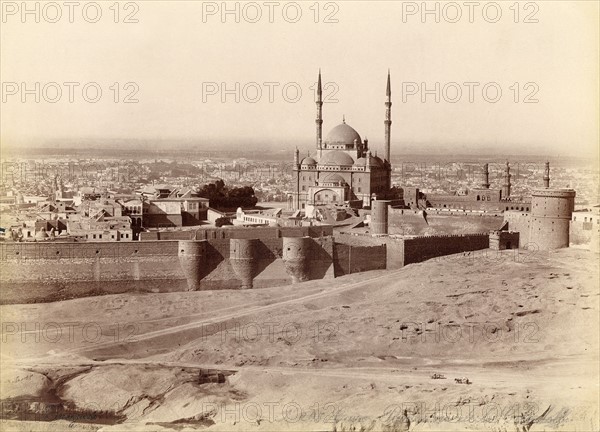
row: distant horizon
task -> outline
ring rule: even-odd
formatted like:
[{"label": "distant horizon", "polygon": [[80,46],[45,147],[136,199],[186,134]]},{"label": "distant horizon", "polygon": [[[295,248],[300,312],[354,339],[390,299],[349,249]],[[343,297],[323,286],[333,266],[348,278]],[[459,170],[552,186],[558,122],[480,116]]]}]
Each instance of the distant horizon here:
[{"label": "distant horizon", "polygon": [[[224,148],[219,146],[209,147],[193,147],[193,143],[177,146],[171,144],[180,142],[173,140],[163,140],[156,142],[146,142],[146,140],[106,140],[110,142],[119,142],[113,146],[98,143],[98,139],[94,141],[98,146],[72,147],[49,143],[45,146],[32,144],[6,149],[3,145],[0,149],[0,157],[4,159],[29,157],[33,159],[46,156],[65,157],[72,155],[96,157],[101,153],[104,157],[99,158],[104,160],[126,155],[134,159],[175,159],[192,156],[200,158],[226,159],[232,157],[259,160],[271,160],[292,162],[293,154],[296,147],[292,145],[278,150],[257,148],[246,143],[242,149],[233,145],[229,148]],[[402,153],[392,153],[392,163],[413,158],[435,161],[452,159],[465,162],[469,160],[476,162],[495,161],[499,160],[514,161],[520,159],[530,162],[567,160],[571,162],[583,162],[593,165],[596,169],[600,168],[600,158],[590,159],[589,155],[577,154],[552,154],[536,152],[530,148],[528,152],[519,153],[495,150],[491,148],[482,148],[475,152],[458,152],[454,149],[441,149],[437,146],[434,154],[427,148],[416,143],[411,145],[404,145]],[[301,157],[315,153],[313,148],[308,146],[298,147]],[[127,148],[122,145],[127,142],[132,143],[131,147]],[[158,146],[168,142],[171,146]]]},{"label": "distant horizon", "polygon": [[[12,140],[16,145],[11,146],[0,140],[0,155],[10,152],[18,152],[36,150],[78,151],[95,150],[111,150],[132,151],[136,149],[151,152],[174,152],[178,151],[211,152],[223,151],[228,152],[241,152],[239,145],[243,145],[244,151],[289,153],[291,159],[296,147],[304,154],[316,152],[315,144],[300,137],[280,140],[270,139],[259,140],[244,138],[218,138],[186,137],[137,138],[99,137],[66,137],[47,139],[18,139]],[[588,152],[580,151],[573,155],[573,144],[566,145],[560,149],[552,148],[553,152],[549,152],[550,148],[543,143],[517,143],[503,144],[496,142],[479,143],[477,147],[467,140],[448,141],[442,144],[416,141],[408,142],[393,140],[394,132],[392,128],[391,153],[392,158],[400,154],[432,155],[432,152],[445,156],[453,155],[502,156],[506,155],[519,156],[539,156],[551,158],[593,158],[600,167],[600,147],[590,147]],[[369,138],[370,147],[376,152],[383,152],[383,137],[376,139]],[[324,127],[326,134],[329,130]],[[123,148],[124,145],[131,148]]]},{"label": "distant horizon", "polygon": [[141,2],[135,23],[114,23],[107,8],[105,18],[92,25],[84,20],[23,24],[17,15],[8,17],[0,29],[2,48],[2,116],[0,139],[3,147],[41,147],[62,142],[94,147],[96,142],[134,143],[137,147],[188,142],[212,150],[239,147],[272,151],[315,148],[315,83],[321,69],[323,85],[323,137],[344,118],[381,155],[383,151],[387,72],[391,72],[391,119],[392,155],[415,152],[432,153],[507,153],[597,157],[599,137],[599,66],[598,2],[541,2],[534,19],[524,22],[524,10],[518,20],[509,4],[502,3],[502,20],[493,23],[480,14],[470,23],[465,9],[461,22],[425,20],[416,15],[403,15],[403,2],[349,2],[323,3],[316,21],[313,7],[301,1],[302,19],[293,23],[280,13],[271,23],[265,14],[260,22],[226,19],[218,15],[204,15],[202,2]]}]

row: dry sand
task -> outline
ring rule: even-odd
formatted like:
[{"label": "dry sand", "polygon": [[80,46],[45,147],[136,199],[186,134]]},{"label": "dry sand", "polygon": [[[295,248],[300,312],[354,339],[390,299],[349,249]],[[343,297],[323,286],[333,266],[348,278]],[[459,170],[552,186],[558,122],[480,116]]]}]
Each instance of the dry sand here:
[{"label": "dry sand", "polygon": [[[509,431],[598,430],[599,316],[598,256],[584,250],[568,249],[528,256],[505,250],[499,257],[485,250],[472,256],[455,255],[405,267],[395,271],[377,271],[283,287],[253,290],[103,296],[43,304],[2,306],[2,397],[4,409],[3,430],[99,430],[103,431],[242,430],[409,430],[420,431],[465,430]],[[220,369],[226,375],[224,383],[200,383],[200,371]],[[471,384],[456,383],[455,378],[468,378]],[[445,379],[432,379],[433,373],[444,375]]]}]

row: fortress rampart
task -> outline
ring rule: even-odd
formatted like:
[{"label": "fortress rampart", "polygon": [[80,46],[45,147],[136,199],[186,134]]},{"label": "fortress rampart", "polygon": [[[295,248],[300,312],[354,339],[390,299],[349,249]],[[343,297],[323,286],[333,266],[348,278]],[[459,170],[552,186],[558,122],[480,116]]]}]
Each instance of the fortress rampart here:
[{"label": "fortress rampart", "polygon": [[532,192],[531,212],[506,211],[504,215],[504,221],[508,223],[508,230],[520,232],[520,248],[533,248],[537,250],[547,250],[568,247],[570,242],[571,219],[573,214],[576,192],[570,189],[537,189]]},{"label": "fortress rampart", "polygon": [[569,231],[572,214],[574,210],[575,194],[575,190],[565,189],[535,189],[532,194],[532,208],[529,226],[530,230],[529,235],[529,241],[536,244],[541,250],[545,250],[561,248],[569,246]]},{"label": "fortress rampart", "polygon": [[441,235],[468,234],[476,232],[486,232],[498,229],[502,226],[502,215],[489,213],[477,212],[464,212],[459,210],[447,211],[426,210],[424,215],[422,210],[399,209],[389,208],[389,234],[410,235],[421,236],[430,235]]},{"label": "fortress rampart", "polygon": [[377,235],[384,235],[388,233],[388,207],[390,202],[385,200],[376,200],[372,201],[371,224],[371,233]]},{"label": "fortress rampart", "polygon": [[200,228],[195,230],[173,231],[158,231],[144,232],[140,233],[140,240],[144,241],[169,240],[202,240],[219,239],[242,238],[269,238],[292,237],[300,237],[304,236],[313,237],[320,237],[333,235],[333,226],[329,225],[320,225],[318,226],[286,227],[238,227],[208,228]]},{"label": "fortress rampart", "polygon": [[0,303],[19,303],[52,301],[94,295],[128,292],[167,292],[172,291],[259,288],[341,276],[364,271],[390,269],[444,255],[488,248],[488,234],[413,237],[400,239],[366,236],[360,244],[352,243],[350,236],[343,236],[336,242],[333,236],[309,236],[321,233],[320,229],[308,230],[304,228],[281,230],[271,228],[265,232],[271,235],[260,238],[226,238],[172,241],[145,241],[122,243],[5,243],[0,245],[2,272],[2,289]]},{"label": "fortress rampart", "polygon": [[420,262],[433,258],[441,256],[470,251],[485,249],[489,247],[489,233],[481,234],[454,235],[426,236],[402,239],[402,265]]},{"label": "fortress rampart", "polygon": [[309,280],[310,274],[310,266],[312,247],[312,243],[310,237],[300,237],[296,238],[292,237],[284,237],[282,247],[282,258],[287,272],[292,278],[293,283],[303,282]]}]

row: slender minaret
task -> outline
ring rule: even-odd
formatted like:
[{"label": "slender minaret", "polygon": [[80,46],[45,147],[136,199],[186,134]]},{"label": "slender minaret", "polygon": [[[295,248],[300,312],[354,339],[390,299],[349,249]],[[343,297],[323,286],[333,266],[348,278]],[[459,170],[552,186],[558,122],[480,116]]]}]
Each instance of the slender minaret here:
[{"label": "slender minaret", "polygon": [[510,170],[509,162],[507,160],[506,164],[504,176],[504,184],[502,190],[502,198],[507,199],[510,197],[511,185],[511,180],[510,182],[511,177]]},{"label": "slender minaret", "polygon": [[544,188],[549,188],[550,186],[550,166],[549,162],[546,162],[545,165],[544,175],[543,180]]},{"label": "slender minaret", "polygon": [[322,155],[322,126],[323,122],[322,117],[322,106],[323,104],[322,99],[322,95],[321,72],[319,68],[317,88],[317,98],[316,105],[317,109],[316,128],[316,143],[318,158],[320,159]]},{"label": "slender minaret", "polygon": [[386,115],[384,123],[385,125],[385,160],[390,161],[390,150],[391,130],[391,126],[392,122],[391,117],[391,108],[392,104],[391,97],[391,86],[390,73],[388,68],[387,84],[386,93],[386,100],[385,104],[386,108]]},{"label": "slender minaret", "polygon": [[489,178],[489,166],[487,163],[483,165],[483,170],[481,187],[484,189],[489,189],[490,185]]}]

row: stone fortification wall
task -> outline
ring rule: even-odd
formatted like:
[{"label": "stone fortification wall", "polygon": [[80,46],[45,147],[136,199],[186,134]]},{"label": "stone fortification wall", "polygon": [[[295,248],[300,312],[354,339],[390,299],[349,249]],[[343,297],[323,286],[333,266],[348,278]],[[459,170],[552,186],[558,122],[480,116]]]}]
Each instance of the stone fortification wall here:
[{"label": "stone fortification wall", "polygon": [[485,249],[489,247],[489,234],[484,234],[455,235],[445,236],[428,236],[403,239],[404,249],[403,264],[405,265],[424,261],[436,257],[469,251]]},{"label": "stone fortification wall", "polygon": [[519,232],[519,247],[524,248],[528,247],[530,240],[529,236],[530,232],[530,214],[525,212],[509,211],[504,213],[504,222],[508,222],[508,229],[511,231]]},{"label": "stone fortification wall", "polygon": [[425,216],[421,210],[397,209],[389,208],[389,234],[408,235],[424,236],[443,235],[469,234],[476,232],[486,232],[500,228],[503,220],[500,214],[481,213],[449,212],[433,212],[429,210],[425,210]]},{"label": "stone fortification wall", "polygon": [[385,269],[387,260],[386,245],[363,246],[349,245],[351,244],[336,243],[334,253],[334,269],[336,277],[365,271]]},{"label": "stone fortification wall", "polygon": [[595,222],[571,221],[570,224],[570,244],[575,245],[586,245],[591,243],[594,232],[595,230],[597,234],[600,229],[600,225]]},{"label": "stone fortification wall", "polygon": [[[243,281],[231,262],[231,238],[205,241],[201,248],[197,248],[189,240],[181,249],[178,241],[146,241],[122,243],[60,243],[56,242],[40,243],[0,243],[1,284],[0,303],[16,303],[50,301],[93,295],[128,292],[162,292],[195,289],[237,289],[243,287]],[[282,259],[284,238],[274,236],[258,240],[252,255],[257,264],[253,271],[252,286],[258,288],[292,283],[296,276],[288,271]],[[308,246],[305,275],[299,278],[319,279],[333,276],[333,237],[306,237]],[[288,229],[281,231],[302,238],[303,233],[316,235],[327,231],[327,227],[304,227],[300,230]],[[179,255],[196,255],[203,265],[193,263],[193,259],[186,264],[181,262]]]}]

